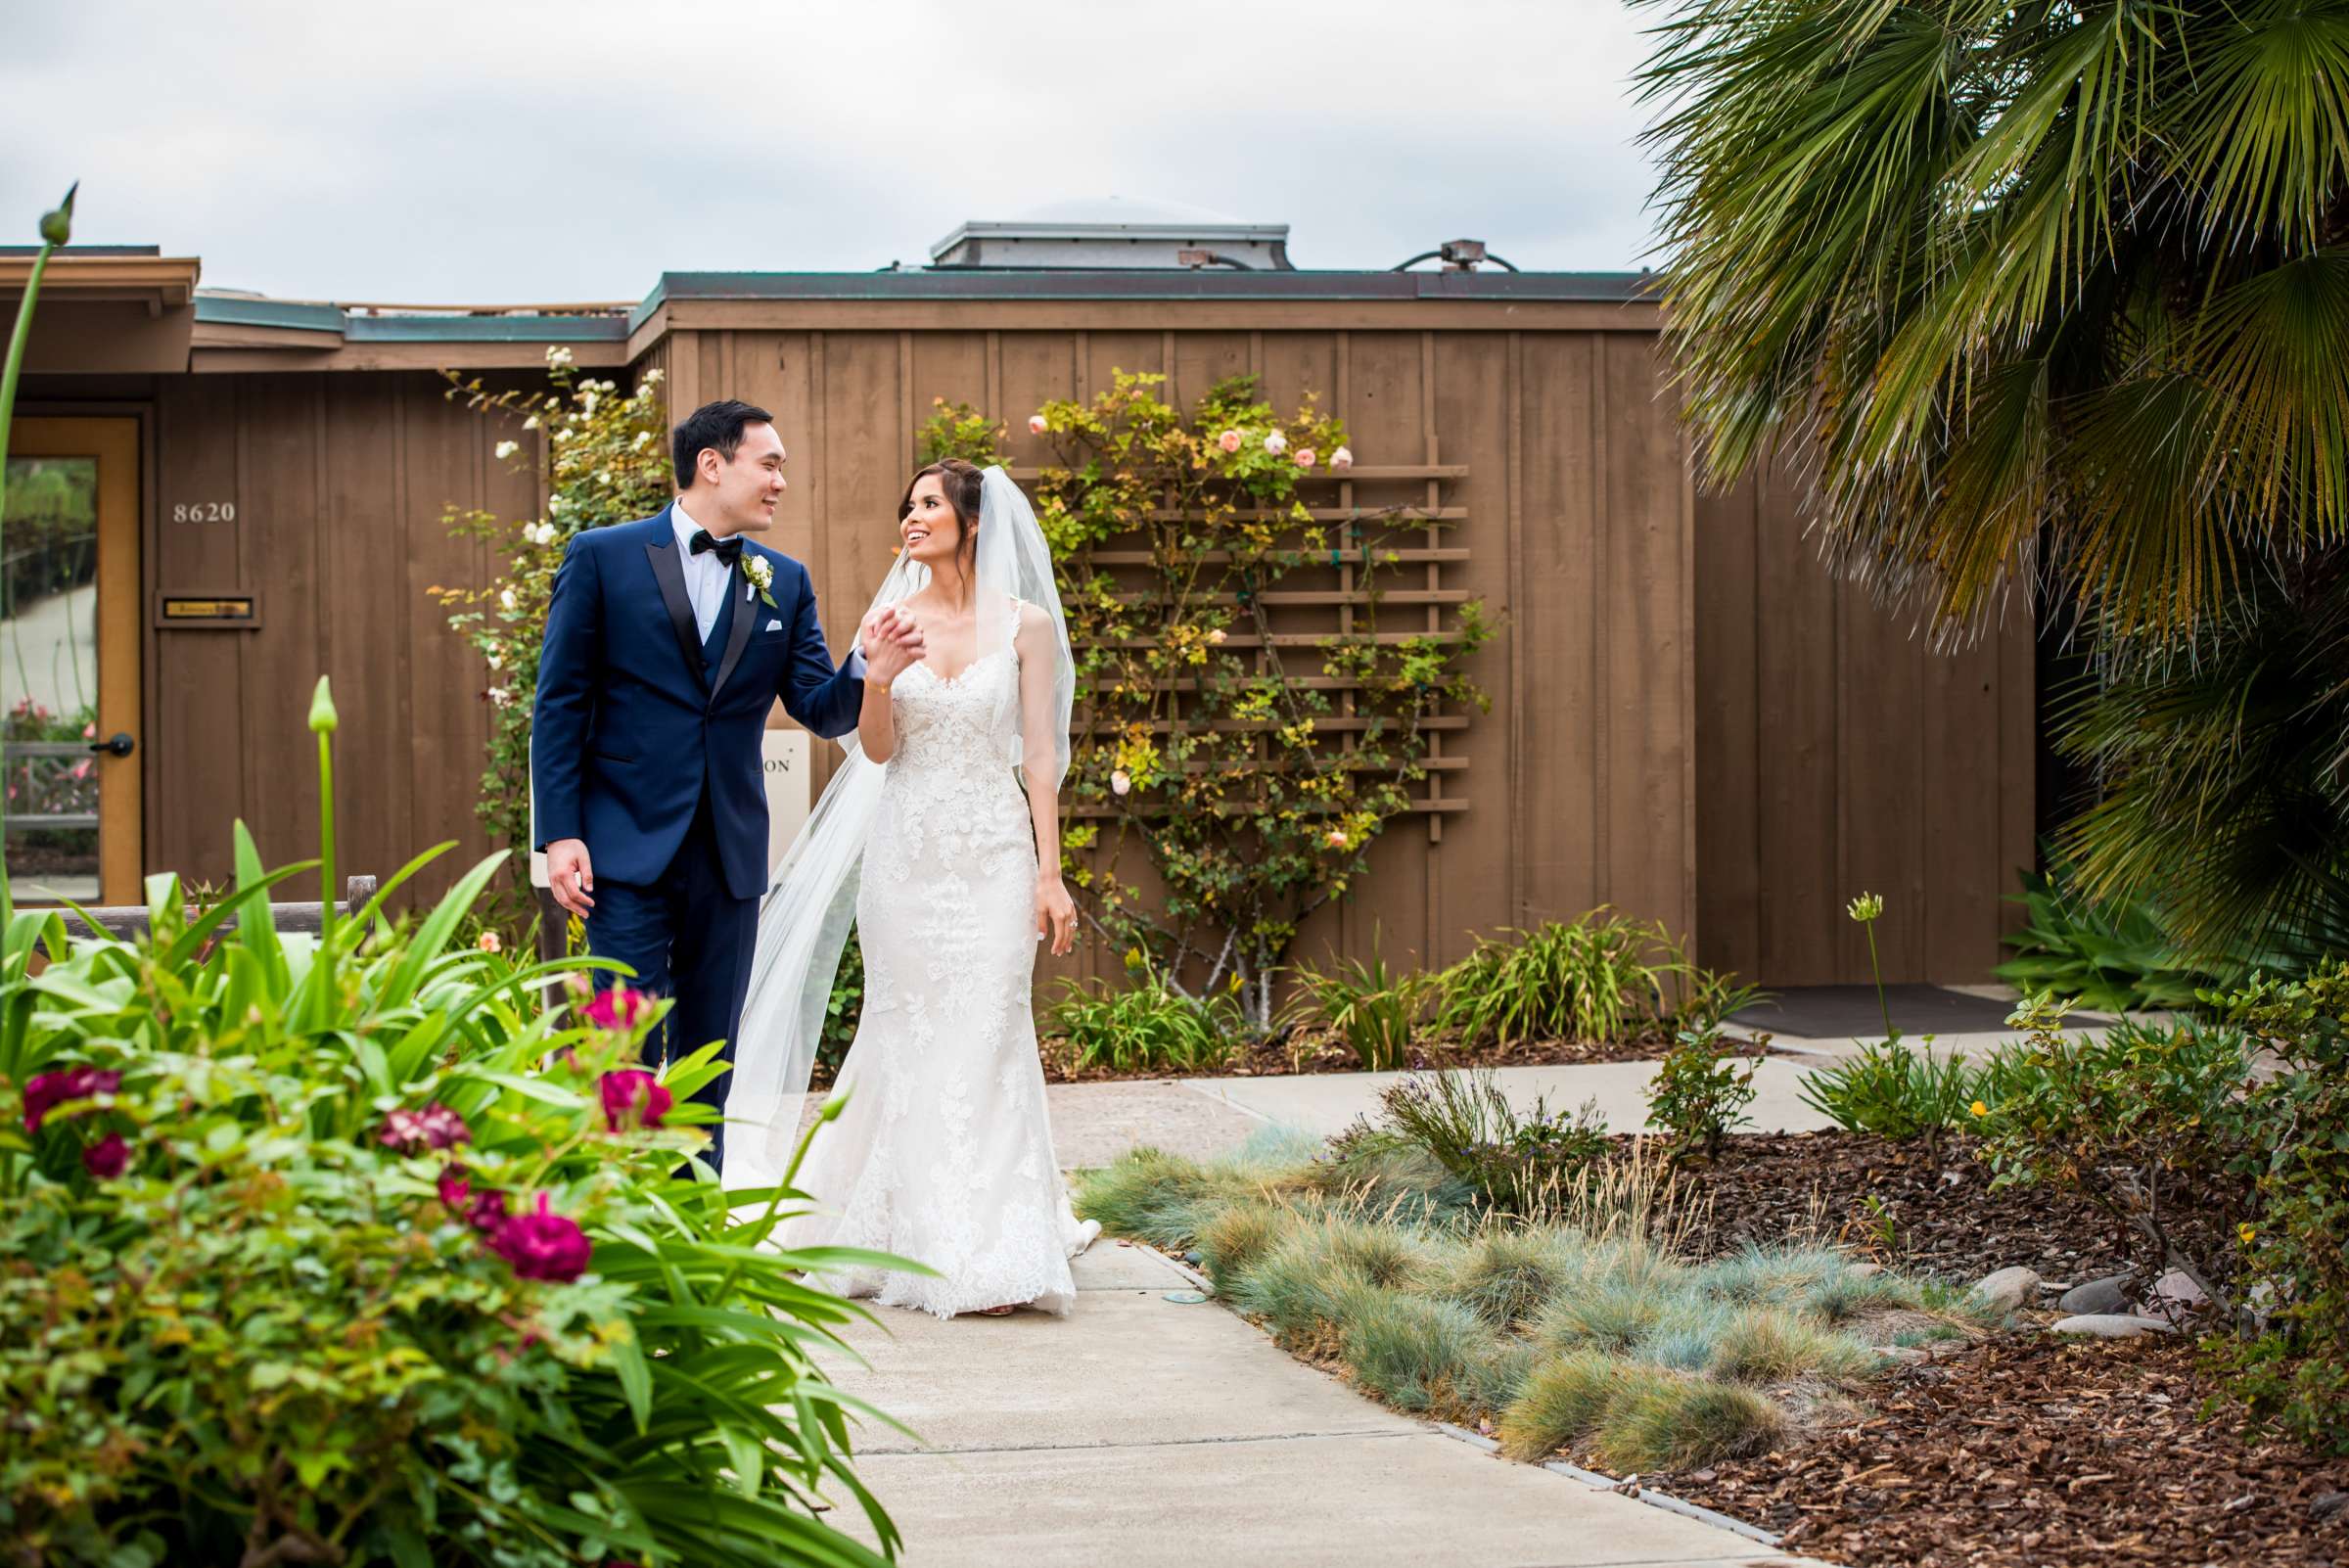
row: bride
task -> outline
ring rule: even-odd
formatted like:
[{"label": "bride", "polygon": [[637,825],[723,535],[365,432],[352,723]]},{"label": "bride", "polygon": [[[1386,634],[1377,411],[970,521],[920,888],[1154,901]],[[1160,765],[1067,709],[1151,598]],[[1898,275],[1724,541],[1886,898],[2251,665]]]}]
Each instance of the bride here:
[{"label": "bride", "polygon": [[[900,554],[859,629],[868,667],[856,738],[766,894],[726,1114],[746,1149],[732,1156],[755,1186],[781,1180],[797,1142],[804,1095],[840,953],[852,916],[865,965],[863,1016],[839,1077],[847,1101],[836,1125],[820,1130],[795,1184],[814,1205],[780,1227],[777,1244],[793,1250],[829,1245],[888,1252],[928,1265],[937,1278],[856,1266],[823,1280],[832,1289],[947,1317],[960,1313],[1007,1314],[1023,1304],[1065,1315],[1076,1294],[1069,1263],[1099,1231],[1073,1217],[1053,1149],[1030,998],[1037,944],[1069,952],[1077,917],[1060,873],[1057,791],[1068,766],[1074,667],[1048,548],[1026,498],[1003,471],[948,459],[918,471],[899,505]],[[927,656],[916,660],[888,630],[903,617],[920,624]]]}]

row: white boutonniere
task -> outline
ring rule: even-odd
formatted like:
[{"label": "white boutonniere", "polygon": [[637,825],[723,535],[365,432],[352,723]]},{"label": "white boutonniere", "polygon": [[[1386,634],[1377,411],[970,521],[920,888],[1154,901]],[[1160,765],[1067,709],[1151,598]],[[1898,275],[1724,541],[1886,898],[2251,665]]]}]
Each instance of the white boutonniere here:
[{"label": "white boutonniere", "polygon": [[778,608],[770,592],[773,576],[771,562],[745,552],[740,562],[740,569],[747,581],[754,587],[762,603],[771,609]]}]

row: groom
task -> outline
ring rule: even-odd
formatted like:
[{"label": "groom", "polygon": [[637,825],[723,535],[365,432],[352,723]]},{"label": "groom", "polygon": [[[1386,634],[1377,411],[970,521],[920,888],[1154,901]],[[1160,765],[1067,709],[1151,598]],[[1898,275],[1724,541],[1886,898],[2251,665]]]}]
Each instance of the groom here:
[{"label": "groom", "polygon": [[[634,988],[677,998],[655,1048],[672,1060],[720,1038],[729,1063],[752,970],[758,904],[768,875],[761,735],[774,700],[814,734],[835,738],[855,727],[862,699],[862,651],[833,669],[806,570],[748,536],[769,530],[784,484],[785,448],[766,410],[726,399],[699,407],[673,433],[676,501],[652,519],[585,530],[573,537],[554,581],[536,686],[531,752],[536,831],[556,901],[584,920],[590,951],[628,964]],[[919,631],[894,620],[875,631],[920,650]],[[723,1075],[694,1096],[722,1112],[728,1086]],[[713,1127],[712,1163],[722,1164],[722,1127]]]}]

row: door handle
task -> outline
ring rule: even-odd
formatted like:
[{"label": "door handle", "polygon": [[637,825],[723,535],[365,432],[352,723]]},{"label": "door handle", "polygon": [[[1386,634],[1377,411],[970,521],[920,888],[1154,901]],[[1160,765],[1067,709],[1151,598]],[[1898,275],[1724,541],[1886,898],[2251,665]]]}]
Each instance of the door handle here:
[{"label": "door handle", "polygon": [[94,754],[104,754],[117,758],[128,757],[135,751],[136,742],[129,733],[118,732],[108,739],[91,743],[87,750]]}]

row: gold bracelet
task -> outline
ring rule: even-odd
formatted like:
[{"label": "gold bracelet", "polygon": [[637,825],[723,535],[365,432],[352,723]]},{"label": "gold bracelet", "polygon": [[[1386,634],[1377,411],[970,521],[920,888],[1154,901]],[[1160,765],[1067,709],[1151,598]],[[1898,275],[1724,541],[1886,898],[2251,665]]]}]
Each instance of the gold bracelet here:
[{"label": "gold bracelet", "polygon": [[885,694],[891,690],[892,683],[889,679],[867,676],[867,685],[874,687]]}]

